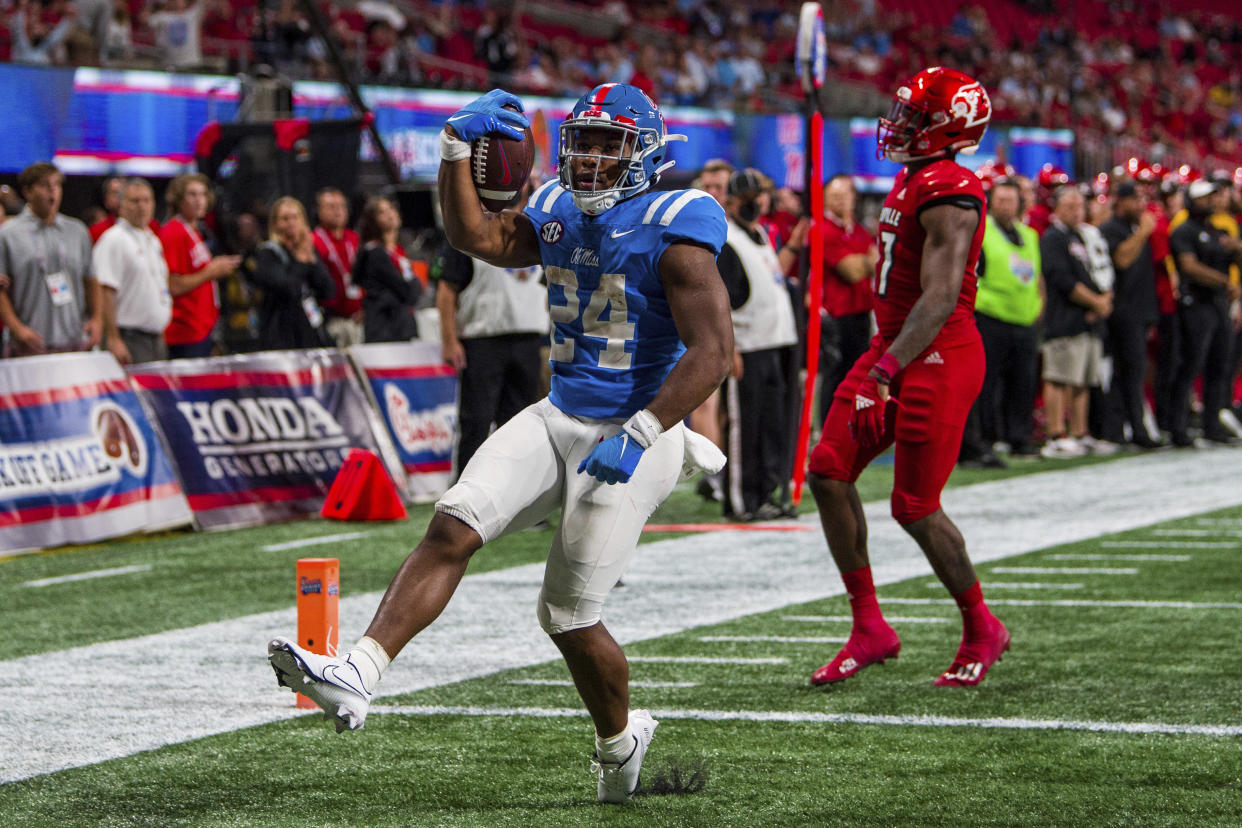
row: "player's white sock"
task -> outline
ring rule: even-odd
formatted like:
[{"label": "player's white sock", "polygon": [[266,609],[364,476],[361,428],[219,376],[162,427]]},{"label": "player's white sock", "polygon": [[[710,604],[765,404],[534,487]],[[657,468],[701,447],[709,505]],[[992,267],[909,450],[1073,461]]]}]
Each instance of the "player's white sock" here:
[{"label": "player's white sock", "polygon": [[379,643],[367,636],[363,636],[345,657],[357,668],[364,686],[368,693],[374,692],[374,688],[391,660]]},{"label": "player's white sock", "polygon": [[617,763],[624,762],[633,753],[635,744],[628,720],[625,729],[618,734],[608,738],[596,737],[596,755],[601,762]]}]

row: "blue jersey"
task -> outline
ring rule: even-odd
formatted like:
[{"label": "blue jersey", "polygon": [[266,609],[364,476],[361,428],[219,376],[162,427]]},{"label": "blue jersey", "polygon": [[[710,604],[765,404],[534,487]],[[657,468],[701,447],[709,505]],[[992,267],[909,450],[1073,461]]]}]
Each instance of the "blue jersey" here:
[{"label": "blue jersey", "polygon": [[533,193],[525,210],[537,232],[548,291],[550,315],[554,323],[550,356],[552,371],[550,401],[565,413],[594,418],[625,418],[648,405],[685,349],[675,326],[658,270],[658,262],[669,245],[681,242],[698,244],[718,254],[726,238],[724,211],[711,196],[700,190],[646,192],[620,202],[595,218],[581,211],[555,178]]}]

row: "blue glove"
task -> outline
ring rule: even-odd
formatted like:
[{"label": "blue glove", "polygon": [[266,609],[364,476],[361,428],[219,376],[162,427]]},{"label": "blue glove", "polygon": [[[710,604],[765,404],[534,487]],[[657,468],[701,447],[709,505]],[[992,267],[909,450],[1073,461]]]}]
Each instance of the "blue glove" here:
[{"label": "blue glove", "polygon": [[629,434],[623,430],[617,434],[598,443],[578,468],[578,473],[586,472],[599,481],[607,484],[624,483],[629,481],[645,449]]},{"label": "blue glove", "polygon": [[[499,133],[515,140],[522,140],[529,123],[519,99],[513,94],[500,89],[495,89],[471,102],[448,119],[446,125],[451,126],[462,140],[471,142],[490,133]],[[504,108],[506,106],[516,107],[518,111]]]}]

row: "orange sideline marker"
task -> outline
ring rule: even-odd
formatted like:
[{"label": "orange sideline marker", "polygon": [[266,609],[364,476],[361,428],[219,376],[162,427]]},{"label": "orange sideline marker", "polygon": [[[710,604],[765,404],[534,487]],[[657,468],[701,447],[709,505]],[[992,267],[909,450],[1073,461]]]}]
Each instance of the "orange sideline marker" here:
[{"label": "orange sideline marker", "polygon": [[[299,645],[315,653],[334,656],[337,652],[339,625],[339,560],[335,558],[305,558],[297,560],[297,637]],[[297,708],[317,708],[315,703],[299,693],[296,697]]]}]

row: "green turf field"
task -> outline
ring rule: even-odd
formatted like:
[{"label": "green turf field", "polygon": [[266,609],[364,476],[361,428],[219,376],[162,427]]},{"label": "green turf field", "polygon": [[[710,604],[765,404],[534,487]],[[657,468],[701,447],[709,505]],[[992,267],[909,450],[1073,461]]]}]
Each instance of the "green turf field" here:
[{"label": "green turf field", "polygon": [[[651,708],[661,722],[643,772],[647,785],[673,762],[684,780],[697,770],[704,789],[682,795],[646,793],[622,808],[597,805],[589,765],[591,729],[559,660],[377,700],[363,732],[339,736],[313,716],[252,727],[0,786],[1,825],[461,825],[739,825],[1058,825],[1242,825],[1242,642],[1242,507],[1026,553],[978,566],[989,601],[1013,633],[1013,649],[978,689],[933,688],[930,680],[950,663],[961,629],[956,610],[930,574],[880,587],[880,602],[904,641],[901,657],[826,691],[810,688],[805,678],[833,654],[850,627],[843,597],[795,604],[628,645],[634,704]],[[420,507],[404,525],[305,523],[205,535],[182,533],[0,560],[0,594],[6,625],[0,661],[291,607],[293,560],[312,554],[341,556],[343,594],[381,590],[429,517]],[[550,533],[534,530],[512,536],[475,558],[472,573],[541,560]],[[717,513],[683,486],[652,522],[712,521]],[[150,566],[111,577],[31,588],[29,581],[97,570]],[[860,487],[867,501],[884,499],[891,474],[882,466],[870,471]],[[958,485],[1050,467],[1036,462],[1025,468],[954,475]],[[365,538],[307,547],[304,538],[367,531]],[[300,541],[290,549],[261,553],[262,546]]]}]

